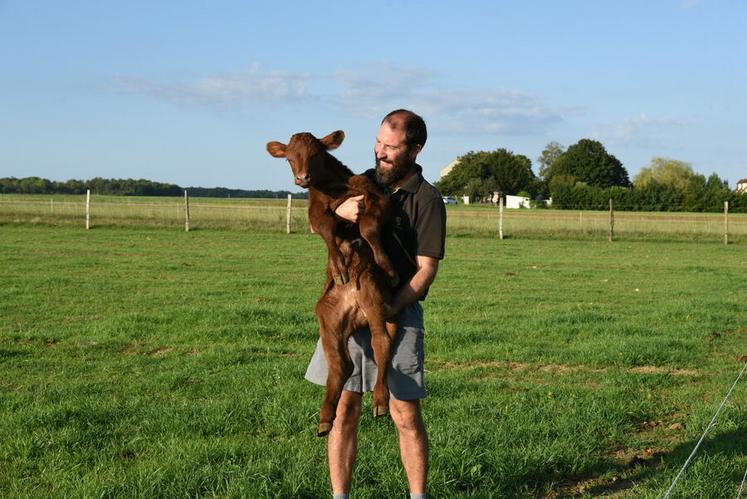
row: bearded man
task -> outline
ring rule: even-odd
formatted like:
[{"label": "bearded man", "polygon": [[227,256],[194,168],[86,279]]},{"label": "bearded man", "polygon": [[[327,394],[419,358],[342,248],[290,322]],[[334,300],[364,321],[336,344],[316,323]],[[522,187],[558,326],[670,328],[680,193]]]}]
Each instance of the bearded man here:
[{"label": "bearded man", "polygon": [[[422,168],[415,162],[427,139],[427,129],[423,119],[411,111],[399,109],[386,115],[380,125],[375,144],[375,168],[364,173],[377,181],[389,193],[395,213],[393,225],[383,229],[382,243],[400,277],[400,285],[394,294],[391,321],[398,325],[398,332],[392,350],[392,357],[387,376],[390,395],[389,411],[398,433],[401,459],[408,481],[411,498],[425,498],[428,466],[428,439],[422,416],[420,400],[427,395],[424,383],[424,324],[421,304],[436,276],[440,260],[444,258],[446,215],[442,195],[422,177]],[[352,473],[357,453],[357,433],[363,392],[373,391],[377,370],[371,345],[371,335],[369,329],[362,329],[351,335],[348,346],[355,368],[343,389],[332,429],[328,436],[328,463],[334,498],[342,499],[348,498]],[[325,386],[327,375],[327,363],[320,340],[305,375],[310,382]],[[356,224],[362,209],[362,196],[351,197],[338,207],[335,214],[343,220]]]}]

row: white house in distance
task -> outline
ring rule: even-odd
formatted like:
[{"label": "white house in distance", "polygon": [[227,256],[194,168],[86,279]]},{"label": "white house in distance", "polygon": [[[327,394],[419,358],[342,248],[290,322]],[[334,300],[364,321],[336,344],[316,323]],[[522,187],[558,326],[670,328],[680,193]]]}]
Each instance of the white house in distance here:
[{"label": "white house in distance", "polygon": [[[531,202],[530,198],[521,196],[511,195],[506,195],[505,198],[504,207],[512,209],[527,208],[531,208]],[[494,192],[491,198],[491,202],[494,204],[497,204],[500,198],[500,192]],[[552,204],[552,199],[550,199],[541,201],[549,208]]]},{"label": "white house in distance", "polygon": [[743,179],[742,179],[737,182],[735,191],[738,193],[747,193],[747,178]]},{"label": "white house in distance", "polygon": [[439,180],[443,179],[446,175],[448,175],[459,162],[459,159],[456,159],[441,169],[440,172]]}]

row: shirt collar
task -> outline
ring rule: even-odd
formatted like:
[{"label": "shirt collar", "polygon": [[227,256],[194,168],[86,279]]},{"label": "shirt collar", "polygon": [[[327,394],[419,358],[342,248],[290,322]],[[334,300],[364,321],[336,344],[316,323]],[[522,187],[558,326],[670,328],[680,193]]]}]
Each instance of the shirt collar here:
[{"label": "shirt collar", "polygon": [[405,191],[411,193],[416,193],[419,187],[423,180],[422,171],[422,167],[416,164],[415,172],[405,183],[394,191],[392,192]]}]

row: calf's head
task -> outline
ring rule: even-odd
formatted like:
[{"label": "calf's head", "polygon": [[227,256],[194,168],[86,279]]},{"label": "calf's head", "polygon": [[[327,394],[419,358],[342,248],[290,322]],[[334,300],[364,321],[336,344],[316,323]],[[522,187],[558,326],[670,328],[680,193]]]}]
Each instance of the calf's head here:
[{"label": "calf's head", "polygon": [[319,139],[307,132],[294,134],[291,138],[290,142],[286,145],[276,141],[268,142],[267,151],[274,157],[287,159],[291,167],[295,184],[303,188],[307,188],[312,185],[314,181],[324,174],[323,168],[326,151],[335,149],[343,142],[345,135],[343,131],[339,130]]}]

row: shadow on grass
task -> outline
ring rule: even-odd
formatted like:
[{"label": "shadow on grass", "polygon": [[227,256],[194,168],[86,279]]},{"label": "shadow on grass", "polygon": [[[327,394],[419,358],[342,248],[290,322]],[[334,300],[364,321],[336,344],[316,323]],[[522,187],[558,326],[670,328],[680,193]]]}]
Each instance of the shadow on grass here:
[{"label": "shadow on grass", "polygon": [[17,357],[27,356],[30,354],[24,351],[18,350],[12,350],[0,349],[0,361]]},{"label": "shadow on grass", "polygon": [[[563,497],[572,497],[583,494],[589,494],[594,497],[623,492],[661,472],[671,475],[665,487],[669,485],[684,464],[697,443],[699,437],[679,444],[670,451],[647,451],[633,452],[623,459],[611,459],[591,472],[577,477],[565,477],[560,480],[559,491]],[[688,467],[688,470],[696,459],[705,456],[740,457],[744,455],[744,440],[747,433],[747,427],[741,427],[734,430],[706,437]],[[733,477],[737,481],[741,480],[742,475]],[[619,476],[626,476],[622,480]]]}]

